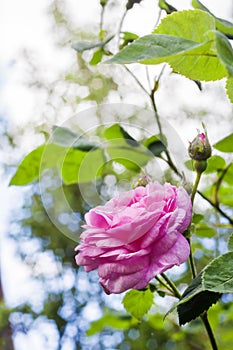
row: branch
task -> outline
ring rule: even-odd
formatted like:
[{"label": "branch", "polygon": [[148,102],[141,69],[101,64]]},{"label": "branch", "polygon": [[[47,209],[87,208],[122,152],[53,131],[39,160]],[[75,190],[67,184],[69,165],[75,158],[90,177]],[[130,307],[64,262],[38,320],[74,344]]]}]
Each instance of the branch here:
[{"label": "branch", "polygon": [[[163,135],[162,128],[159,115],[157,111],[157,107],[155,102],[155,98],[154,95],[157,89],[158,85],[158,79],[155,83],[154,87],[149,95],[151,100],[151,101],[155,116],[159,131],[161,141],[163,141],[164,137]],[[173,162],[169,152],[166,148],[165,153],[167,158],[167,162],[172,170],[181,178],[183,178],[182,174],[179,172],[176,166]],[[160,78],[161,76],[161,72],[159,76]],[[163,72],[164,68],[164,66],[162,70]]]},{"label": "branch", "polygon": [[230,217],[219,207],[207,197],[202,193],[198,190],[197,193],[204,199],[214,208],[224,217],[228,220],[231,225],[233,225],[233,219]]},{"label": "branch", "polygon": [[150,97],[150,94],[142,84],[136,76],[127,66],[123,65],[123,66],[126,70],[133,78],[139,87],[143,90],[146,95]]},{"label": "branch", "polygon": [[[139,80],[134,74],[128,67],[124,65],[124,67],[127,71],[133,78],[137,84],[144,92],[150,99],[155,116],[157,125],[159,130],[159,135],[162,142],[164,138],[162,130],[162,126],[160,120],[159,114],[158,113],[154,95],[157,90],[159,81],[162,75],[165,68],[165,64],[163,67],[157,79],[154,84],[154,86],[151,90],[151,92],[148,92],[147,90],[142,84]],[[173,171],[181,178],[183,178],[183,176],[178,170],[176,166],[173,162],[171,157],[169,151],[166,149],[165,153],[167,158],[166,160],[164,159]],[[149,80],[148,73],[147,74],[147,78],[149,82]]]},{"label": "branch", "polygon": [[200,316],[205,327],[211,344],[213,350],[218,350],[217,344],[212,330],[208,319],[207,312],[205,312]]},{"label": "branch", "polygon": [[218,193],[220,189],[221,184],[224,178],[224,177],[226,174],[231,165],[231,163],[229,164],[228,165],[225,169],[224,168],[221,175],[216,183],[215,190],[215,201],[216,207],[219,207],[219,202]]},{"label": "branch", "polygon": [[127,9],[126,9],[123,14],[122,18],[121,18],[118,30],[117,34],[118,32],[118,48],[120,45],[120,35],[123,25],[126,15],[128,11]]}]

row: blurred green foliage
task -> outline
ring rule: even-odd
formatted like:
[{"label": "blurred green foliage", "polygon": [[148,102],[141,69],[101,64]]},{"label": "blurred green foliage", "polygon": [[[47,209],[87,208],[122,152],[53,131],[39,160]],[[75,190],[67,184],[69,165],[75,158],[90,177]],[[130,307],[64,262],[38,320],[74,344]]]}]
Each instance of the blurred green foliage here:
[{"label": "blurred green foliage", "polygon": [[[131,291],[124,296],[125,311],[122,304],[123,296],[108,299],[98,284],[98,277],[96,271],[87,274],[75,264],[75,248],[81,232],[85,213],[94,205],[100,204],[111,197],[116,191],[125,189],[124,181],[133,183],[140,174],[140,168],[152,163],[155,155],[157,161],[163,159],[169,147],[169,141],[154,126],[154,119],[149,124],[145,117],[141,118],[134,112],[122,116],[120,110],[103,130],[102,126],[89,137],[83,136],[82,124],[65,128],[55,127],[52,132],[53,138],[52,143],[40,146],[27,155],[19,166],[11,181],[11,185],[28,185],[29,189],[25,196],[25,203],[22,211],[12,214],[12,224],[13,230],[9,229],[9,236],[15,243],[21,261],[30,268],[31,278],[38,286],[39,308],[30,299],[10,310],[0,303],[0,329],[4,328],[10,319],[14,335],[28,333],[35,328],[39,329],[38,324],[50,324],[58,337],[54,344],[54,349],[65,349],[68,340],[71,349],[94,350],[104,349],[137,350],[147,349],[174,350],[209,350],[207,336],[200,321],[196,319],[191,324],[180,329],[176,313],[172,312],[164,319],[164,314],[177,302],[157,280],[153,281],[153,287],[144,291]],[[51,10],[57,28],[65,28],[69,43],[78,41],[77,62],[63,78],[66,88],[59,98],[62,105],[76,106],[84,101],[96,104],[105,103],[111,94],[118,92],[121,101],[125,98],[119,90],[119,76],[115,76],[107,66],[96,65],[111,54],[112,35],[107,39],[100,40],[99,33],[78,33],[70,27],[61,1],[54,1]],[[232,182],[233,163],[224,155],[213,155],[208,161],[208,165],[204,177],[207,185],[202,194],[212,203],[211,209],[205,209],[204,215],[195,212],[191,228],[193,252],[199,272],[215,257],[227,251],[227,240],[232,230],[231,220],[233,203]],[[217,338],[219,349],[233,349],[232,325],[233,315],[232,296],[228,294],[209,310],[210,321]],[[186,264],[179,273],[171,272],[171,276],[179,289],[183,291],[192,280]],[[130,130],[120,124],[123,119],[132,127],[135,121],[152,129],[151,135],[132,136]],[[215,144],[217,151],[232,153],[232,134]],[[119,47],[126,47],[138,38],[137,34],[124,31]],[[168,165],[164,171],[164,180],[177,184],[178,178]],[[77,173],[85,157],[87,164],[78,185]],[[76,92],[71,98],[68,87],[85,88],[85,94]],[[57,93],[56,85],[49,87],[48,98],[51,102]],[[174,12],[174,8],[165,2],[160,1],[160,7],[166,11]],[[135,5],[141,1],[127,1],[126,6],[127,12]],[[107,1],[101,1],[99,6],[107,11],[109,5]],[[98,198],[92,192],[92,180],[96,180],[95,187]],[[96,115],[100,125],[103,121],[103,114]],[[51,135],[51,131],[45,128],[44,132],[47,138]],[[223,218],[218,210],[220,206],[226,214]],[[41,266],[41,261],[50,261],[46,266]],[[188,169],[193,170],[192,163],[188,162]],[[59,106],[51,104],[55,111]],[[89,194],[87,202],[83,196]],[[146,302],[139,307],[145,297]],[[133,293],[135,299],[129,299]],[[108,16],[112,15],[110,7]],[[209,18],[210,14],[202,14]],[[46,338],[42,331],[41,337]]]}]

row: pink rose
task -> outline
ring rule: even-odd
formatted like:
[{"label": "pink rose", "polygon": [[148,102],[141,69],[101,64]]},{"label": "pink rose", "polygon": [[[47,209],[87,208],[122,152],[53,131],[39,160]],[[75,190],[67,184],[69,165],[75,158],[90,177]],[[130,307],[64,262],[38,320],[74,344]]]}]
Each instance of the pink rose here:
[{"label": "pink rose", "polygon": [[150,183],[145,187],[141,186],[127,192],[122,193],[105,204],[90,210],[85,216],[86,223],[85,230],[81,235],[81,242],[75,249],[80,251],[76,256],[77,265],[85,266],[87,272],[98,268],[99,282],[107,294],[114,293],[120,293],[131,288],[138,289],[144,288],[153,277],[176,265],[183,263],[189,256],[189,245],[182,233],[188,226],[190,222],[192,209],[191,202],[188,194],[182,187],[178,188],[169,184]]}]

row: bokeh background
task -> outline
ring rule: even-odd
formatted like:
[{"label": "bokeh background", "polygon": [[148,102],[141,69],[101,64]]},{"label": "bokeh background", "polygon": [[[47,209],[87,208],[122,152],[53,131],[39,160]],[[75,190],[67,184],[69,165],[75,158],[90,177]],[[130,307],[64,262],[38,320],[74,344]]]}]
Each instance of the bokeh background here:
[{"label": "bokeh background", "polygon": [[[28,1],[5,0],[0,3],[1,60],[0,65],[0,132],[1,136],[0,191],[1,266],[0,311],[0,342],[2,349],[33,350],[114,349],[167,349],[202,350],[206,335],[202,331],[199,321],[195,321],[180,332],[175,313],[170,314],[164,322],[163,317],[174,301],[172,298],[155,296],[155,303],[148,317],[140,322],[125,313],[121,301],[123,296],[106,296],[100,287],[96,271],[87,274],[74,264],[74,248],[79,238],[84,213],[97,201],[89,195],[88,206],[85,200],[91,185],[81,190],[77,185],[62,184],[52,169],[44,174],[42,183],[37,183],[23,187],[8,186],[10,179],[24,156],[38,146],[47,141],[55,124],[86,134],[96,141],[101,140],[101,133],[97,126],[120,122],[126,123],[130,132],[137,138],[157,132],[148,98],[132,76],[120,65],[89,64],[93,56],[93,50],[77,54],[70,45],[80,40],[97,40],[100,28],[101,6],[98,0],[75,0]],[[233,130],[233,109],[224,92],[224,81],[202,84],[202,91],[191,81],[172,73],[169,67],[165,67],[156,96],[157,107],[168,134],[180,144],[176,163],[183,169],[189,140],[193,139],[203,120],[206,124],[211,142],[214,143]],[[194,243],[195,253],[200,269],[214,256],[226,251],[226,238],[230,231],[227,223],[211,210],[205,202],[198,198],[196,211],[206,210],[208,221],[207,237],[203,239],[201,229]],[[144,0],[128,11],[121,30],[133,32],[140,36],[151,32],[161,15],[156,0]],[[210,318],[218,340],[221,334],[221,349],[233,349],[232,323],[233,311],[229,295],[211,309]],[[139,175],[115,164],[114,172],[104,175],[98,187],[102,202],[118,192],[129,188]],[[109,1],[104,14],[103,27],[110,35],[116,32],[125,10],[126,1]],[[233,21],[233,5],[231,0],[203,0],[203,4],[219,17]],[[151,82],[160,74],[162,66],[150,67],[147,72],[144,66],[131,65],[130,70],[148,88],[148,75]],[[146,170],[155,180],[177,181],[162,163],[158,163],[156,169],[150,165]],[[170,273],[182,290],[186,287],[187,280],[185,264],[178,268],[172,269]],[[169,1],[179,9],[191,9],[191,0]],[[202,186],[212,182],[212,177],[206,177]],[[188,178],[192,181],[193,174],[187,171]],[[114,42],[109,48],[114,51]],[[55,219],[48,209],[55,213]],[[70,212],[75,213],[75,221]]]}]

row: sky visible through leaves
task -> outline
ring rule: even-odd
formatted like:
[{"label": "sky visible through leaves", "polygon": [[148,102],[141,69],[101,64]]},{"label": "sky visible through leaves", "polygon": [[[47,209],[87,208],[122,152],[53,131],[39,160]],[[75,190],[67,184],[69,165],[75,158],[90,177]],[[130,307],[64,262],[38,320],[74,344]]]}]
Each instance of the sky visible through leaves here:
[{"label": "sky visible through leaves", "polygon": [[[73,115],[93,106],[88,100],[79,104],[74,108],[69,105],[61,108],[57,116],[49,106],[45,107],[48,96],[43,86],[30,85],[31,77],[37,74],[45,86],[64,77],[67,69],[71,66],[76,64],[76,58],[70,45],[60,46],[54,44],[62,34],[66,38],[62,31],[53,33],[53,25],[47,9],[53,4],[44,0],[39,2],[10,0],[0,5],[0,32],[8,34],[2,40],[2,52],[0,92],[2,96],[1,120],[7,120],[9,129],[17,148],[17,153],[8,154],[9,148],[1,149],[1,155],[3,159],[7,156],[7,179],[2,181],[0,186],[1,198],[1,230],[6,233],[2,235],[1,246],[1,263],[6,297],[6,301],[12,306],[30,295],[30,299],[39,308],[40,306],[36,296],[37,284],[29,278],[31,271],[23,265],[18,263],[14,245],[10,244],[6,237],[9,222],[12,218],[11,209],[17,211],[23,204],[25,191],[17,188],[8,188],[8,182],[15,164],[19,162],[26,153],[41,144],[42,136],[34,133],[35,125],[39,125],[39,129],[46,124],[62,123]],[[219,135],[224,133],[228,125],[225,117],[232,112],[232,108],[223,92],[223,82],[215,82],[215,89],[211,90],[211,84],[207,84],[205,90],[201,96],[194,85],[187,90],[188,82],[182,78],[173,78],[171,90],[167,89],[168,83],[164,81],[165,88],[159,93],[159,108],[162,115],[167,115],[172,126],[177,122],[180,139],[186,144],[195,136],[196,129],[201,124],[191,119],[197,110],[203,112],[207,121],[209,134],[213,143],[219,141]],[[95,5],[93,1],[67,1],[65,9],[69,13],[71,25],[84,31],[90,26],[94,27],[98,24],[99,7]],[[147,35],[153,27],[156,17],[150,9],[154,7],[151,0],[145,0],[145,4],[135,7],[125,24],[126,28],[136,32],[140,35]],[[230,0],[225,2],[224,7],[218,0],[202,2],[221,17],[232,20],[232,5]],[[29,337],[22,336],[17,339],[16,350],[25,350],[25,345],[36,350],[41,350],[43,346],[37,332],[31,333]],[[120,92],[122,96],[127,95],[126,99],[127,103],[137,103],[143,105],[145,100],[138,91],[127,92],[127,84],[123,84]],[[94,303],[86,308],[86,318],[98,319],[99,313],[98,306]],[[41,263],[41,270],[51,263],[49,273],[53,274],[54,268],[49,255]],[[60,106],[55,97],[60,95],[64,92],[62,83],[57,85],[53,104]],[[189,6],[188,2],[183,0],[178,3],[181,8],[185,8]],[[113,91],[109,102],[119,101]],[[73,277],[68,275],[66,282],[68,289],[70,281]],[[135,68],[141,76],[143,67]],[[182,117],[187,114],[188,117],[183,124]],[[67,94],[71,96],[75,92],[71,89]],[[79,93],[85,97],[85,89]],[[121,307],[120,300],[116,300],[116,304]],[[4,174],[5,169],[1,168],[0,173]],[[179,82],[179,91],[175,88]],[[174,0],[171,4],[178,6]],[[85,278],[83,287],[85,291]]]}]

